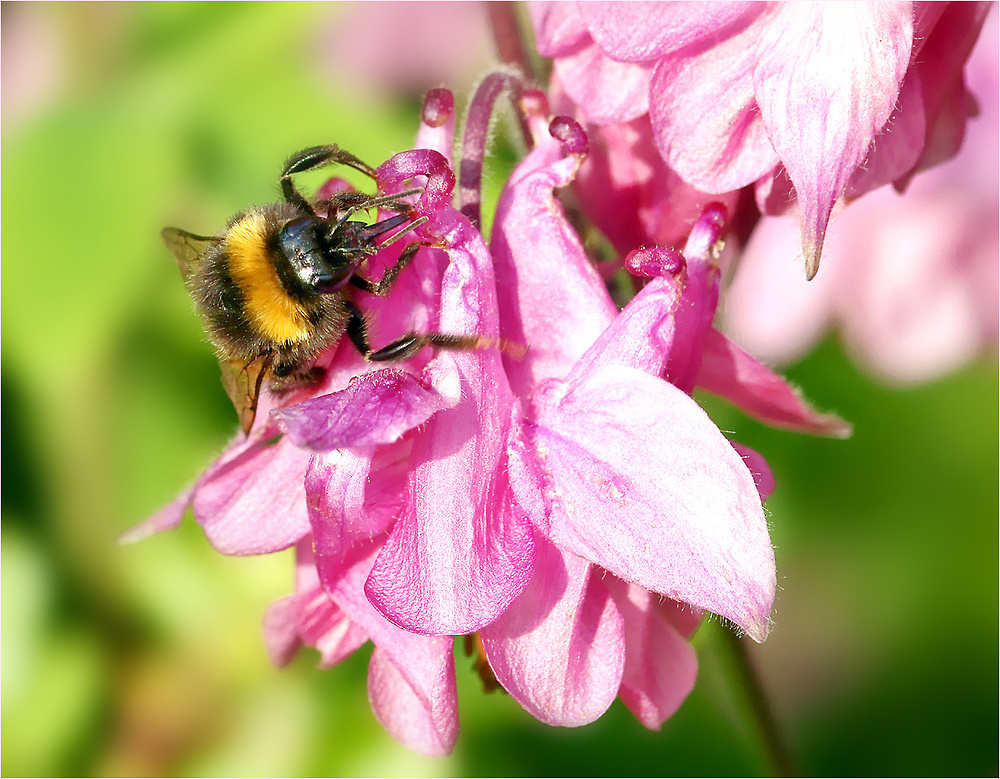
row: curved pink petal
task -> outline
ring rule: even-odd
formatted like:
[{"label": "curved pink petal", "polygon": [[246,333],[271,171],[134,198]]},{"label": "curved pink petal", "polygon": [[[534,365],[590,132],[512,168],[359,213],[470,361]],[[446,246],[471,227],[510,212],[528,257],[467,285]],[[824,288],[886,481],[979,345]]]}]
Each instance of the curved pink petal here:
[{"label": "curved pink petal", "polygon": [[[531,526],[527,517],[507,500],[506,441],[513,398],[496,348],[485,348],[467,352],[438,353],[427,369],[459,377],[459,404],[433,415],[413,438],[407,493],[401,513],[373,567],[366,589],[370,600],[393,622],[414,632],[432,635],[457,635],[476,631],[504,610],[530,579],[534,550]],[[491,259],[478,233],[466,219],[453,211],[438,216],[440,228],[450,231],[446,240],[451,261],[442,280],[440,328],[444,332],[469,333],[496,338],[499,332],[496,294]]]},{"label": "curved pink petal", "polygon": [[504,358],[504,366],[515,393],[523,398],[537,381],[550,377],[563,377],[617,315],[617,310],[552,191],[570,183],[579,163],[573,156],[563,156],[561,145],[553,138],[540,142],[514,172],[498,203],[491,242],[497,280],[500,329],[506,339],[529,347],[524,359]]},{"label": "curved pink petal", "polygon": [[849,200],[901,178],[918,163],[921,156],[927,131],[927,117],[925,113],[919,75],[911,69],[902,83],[894,109],[881,133],[877,137],[863,163],[852,173],[845,190],[845,198]]},{"label": "curved pink petal", "polygon": [[776,482],[772,470],[764,457],[754,450],[737,442],[731,442],[733,447],[742,458],[753,479],[762,503],[766,502],[776,487]]},{"label": "curved pink petal", "polygon": [[272,445],[250,442],[232,449],[209,468],[197,486],[192,504],[195,516],[213,547],[223,554],[240,555],[262,554],[282,550],[294,544],[310,532],[303,481],[311,453],[297,448],[284,438]]},{"label": "curved pink petal", "polygon": [[[387,531],[399,510],[403,480],[397,477],[394,483],[386,480],[380,472],[372,472],[372,452],[336,451],[314,457],[310,464],[304,480],[319,575],[325,586],[331,587],[342,574],[345,559],[354,545]],[[366,504],[366,495],[373,493],[376,497]]]},{"label": "curved pink petal", "polygon": [[704,51],[688,56],[667,56],[658,63],[651,85],[650,114],[656,142],[663,159],[688,184],[706,193],[724,193],[741,188],[769,172],[779,161],[769,139],[755,99],[752,77],[756,60],[755,46],[767,17],[760,17],[741,32]]},{"label": "curved pink petal", "polygon": [[500,615],[526,586],[533,568],[534,542],[529,518],[509,497],[508,477],[502,460],[485,463],[469,458],[469,452],[452,459],[442,453],[452,447],[463,447],[463,442],[449,438],[446,430],[433,430],[434,443],[441,447],[442,457],[436,458],[416,442],[413,456],[425,462],[413,471],[409,493],[410,497],[374,565],[365,591],[373,604],[394,623],[412,632],[430,635],[454,635],[475,632]]},{"label": "curved pink petal", "polygon": [[287,664],[302,644],[317,648],[321,656],[320,667],[329,667],[343,660],[368,640],[367,634],[342,611],[321,588],[312,551],[312,540],[306,537],[296,548],[296,592],[271,604],[265,613],[263,621],[264,640],[273,665],[280,666]]},{"label": "curved pink petal", "polygon": [[582,2],[578,4],[591,36],[607,55],[622,62],[647,62],[683,48],[722,38],[738,31],[764,10],[764,4],[752,2],[661,2],[657,0],[641,2]]},{"label": "curved pink petal", "polygon": [[394,442],[411,429],[420,425],[436,412],[453,404],[452,400],[424,387],[413,375],[400,370],[386,369],[356,377],[346,389],[318,397],[272,412],[272,418],[295,446],[321,452],[344,448],[366,448]]},{"label": "curved pink petal", "polygon": [[330,595],[349,617],[368,633],[376,647],[369,670],[369,698],[375,716],[392,736],[409,748],[431,756],[441,756],[450,753],[458,734],[459,724],[452,638],[419,636],[401,629],[386,620],[368,601],[363,590],[378,544],[373,543],[356,548],[350,565],[331,591]]},{"label": "curved pink petal", "polygon": [[[698,668],[697,656],[686,636],[666,616],[659,603],[662,598],[643,588],[628,584],[615,577],[606,577],[603,583],[612,595],[623,618],[625,635],[625,664],[620,693],[623,702],[645,727],[656,731],[678,709],[694,687]],[[672,610],[678,608],[674,601],[668,601]],[[697,614],[689,609],[688,614]]]},{"label": "curved pink petal", "polygon": [[886,123],[894,107],[909,62],[913,32],[913,19],[910,3],[788,3],[772,16],[752,55],[756,58],[753,81],[756,98],[771,141],[795,187],[802,213],[802,245],[808,277],[815,275],[832,204],[844,191],[850,177],[867,156],[872,141]]},{"label": "curved pink petal", "polygon": [[554,73],[563,85],[567,94],[582,110],[587,120],[599,125],[631,121],[649,111],[650,99],[649,93],[653,70],[651,66],[614,61],[606,56],[596,44],[589,44],[556,59],[553,65]]},{"label": "curved pink petal", "polygon": [[555,542],[608,569],[622,579],[729,618],[760,642],[766,637],[775,584],[774,558],[759,497],[749,470],[732,446],[693,399],[668,383],[628,366],[599,366],[565,384],[557,382],[542,388],[537,399],[538,425],[532,429],[536,454],[542,460],[552,497],[552,537]]},{"label": "curved pink petal", "polygon": [[[377,719],[391,736],[406,747],[432,757],[445,756],[451,752],[457,737],[458,721],[450,710],[445,717],[428,705],[427,698],[420,686],[414,685],[388,654],[376,646],[370,660],[368,679],[369,702]],[[427,658],[436,664],[444,674],[454,675],[451,641],[446,639],[438,646],[432,648],[433,657]]]},{"label": "curved pink petal", "polygon": [[548,2],[540,1],[527,4],[535,34],[535,43],[539,54],[544,57],[558,57],[569,53],[579,46],[589,43],[590,39],[585,22],[574,3],[562,2]]},{"label": "curved pink petal", "polygon": [[681,304],[686,278],[686,269],[678,266],[676,275],[667,274],[647,284],[576,364],[569,376],[570,380],[585,375],[598,366],[611,364],[631,367],[659,377],[666,369],[667,361],[675,344],[677,332],[676,313]]},{"label": "curved pink petal", "polygon": [[622,677],[625,655],[622,618],[600,579],[603,573],[572,553],[562,552],[548,542],[538,543],[534,576],[526,589],[504,614],[482,630],[482,640],[491,667],[502,685],[530,714],[546,724],[573,727],[593,722],[604,713],[616,697]]},{"label": "curved pink petal", "polygon": [[129,544],[137,542],[156,534],[174,529],[180,525],[191,503],[197,484],[184,491],[166,506],[142,522],[130,528],[119,535],[117,541],[121,544]]},{"label": "curved pink petal", "polygon": [[843,438],[850,436],[852,429],[850,425],[835,415],[818,412],[802,397],[798,390],[714,329],[709,329],[704,355],[697,381],[698,386],[729,400],[750,416],[770,426],[812,434]]}]

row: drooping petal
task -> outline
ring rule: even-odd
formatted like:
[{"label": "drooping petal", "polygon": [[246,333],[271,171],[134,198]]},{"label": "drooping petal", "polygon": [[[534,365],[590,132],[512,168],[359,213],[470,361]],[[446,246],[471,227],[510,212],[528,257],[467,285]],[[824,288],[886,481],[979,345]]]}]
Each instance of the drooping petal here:
[{"label": "drooping petal", "polygon": [[770,20],[751,55],[756,59],[753,80],[755,94],[770,140],[794,184],[802,212],[802,244],[808,277],[815,275],[833,202],[842,194],[853,172],[864,160],[876,135],[883,128],[893,109],[910,59],[913,27],[910,3],[846,3],[785,4]]},{"label": "drooping petal", "polygon": [[729,400],[750,416],[771,426],[795,431],[841,438],[851,436],[851,426],[835,415],[818,412],[788,383],[716,330],[712,328],[708,333],[704,355],[697,381],[698,386]]},{"label": "drooping petal", "polygon": [[564,156],[560,144],[552,137],[542,140],[514,172],[498,203],[491,243],[497,278],[500,327],[505,339],[528,346],[528,353],[521,359],[505,358],[504,365],[515,394],[526,397],[534,383],[548,377],[563,377],[615,317],[616,308],[552,191],[571,183],[579,161],[571,156]]},{"label": "drooping petal", "polygon": [[771,469],[765,458],[754,450],[737,442],[731,442],[733,447],[741,457],[750,472],[763,504],[773,492],[776,486],[775,478]]},{"label": "drooping petal", "polygon": [[369,674],[369,697],[375,716],[392,736],[409,748],[431,756],[441,756],[450,753],[458,733],[459,726],[452,638],[420,636],[401,629],[390,623],[373,607],[364,594],[364,584],[378,548],[378,542],[355,547],[352,560],[330,594],[347,615],[367,632],[377,649],[373,654]]},{"label": "drooping petal", "polygon": [[650,104],[650,87],[653,71],[652,66],[620,62],[610,59],[594,43],[554,60],[554,72],[564,86],[566,92],[581,109],[588,121],[598,125],[630,121],[646,113]]},{"label": "drooping petal", "polygon": [[765,640],[775,584],[774,560],[759,496],[748,469],[731,444],[691,398],[668,383],[626,365],[598,366],[566,383],[553,382],[537,393],[538,423],[531,432],[553,496],[552,537],[556,543],[608,569],[620,578],[731,619],[758,641]]},{"label": "drooping petal", "polygon": [[688,56],[682,53],[665,57],[658,63],[651,86],[650,115],[658,148],[664,160],[691,186],[708,193],[723,193],[738,189],[760,178],[775,167],[779,159],[769,139],[755,99],[752,78],[756,57],[754,48],[767,17],[760,17],[739,33],[706,50]]},{"label": "drooping petal", "polygon": [[546,724],[573,727],[593,722],[604,713],[616,697],[622,677],[625,655],[622,618],[601,580],[602,573],[584,559],[558,549],[550,543],[539,541],[535,573],[527,588],[505,613],[482,631],[483,644],[491,666],[499,682],[529,713]]},{"label": "drooping petal", "polygon": [[[331,587],[342,574],[346,556],[355,544],[382,533],[390,527],[402,499],[403,479],[398,477],[395,484],[388,484],[381,473],[372,473],[372,452],[336,451],[314,457],[305,476],[305,486],[319,574],[325,586]],[[365,496],[370,487],[378,496],[373,505],[366,505]],[[379,483],[375,485],[370,484],[373,476]]]},{"label": "drooping petal", "polygon": [[642,2],[579,2],[578,6],[592,38],[610,58],[624,62],[646,62],[689,46],[693,46],[728,35],[732,35],[764,10],[764,4],[751,2],[719,2],[705,3],[648,1]]},{"label": "drooping petal", "polygon": [[342,661],[368,640],[367,634],[340,609],[321,588],[312,550],[312,540],[307,537],[296,546],[296,591],[293,595],[277,600],[268,607],[263,620],[264,641],[273,664],[280,667],[288,663],[302,644],[317,648],[321,655],[320,668],[326,668]]},{"label": "drooping petal", "polygon": [[[413,438],[407,494],[399,517],[373,567],[365,592],[384,615],[406,629],[430,635],[457,635],[476,631],[502,612],[532,576],[533,542],[530,520],[506,499],[508,486],[505,468],[507,431],[513,396],[505,378],[498,349],[485,348],[466,352],[439,352],[427,369],[460,376],[459,404],[435,414]],[[459,213],[451,211],[438,216],[441,229],[450,229],[446,242],[451,260],[442,283],[440,327],[443,332],[470,333],[495,338],[498,334],[497,302],[490,256],[477,231]]]},{"label": "drooping petal", "polygon": [[554,57],[566,55],[580,46],[589,43],[589,36],[585,21],[572,2],[532,2],[528,7],[535,33],[535,41],[539,54],[544,57]]},{"label": "drooping petal", "polygon": [[381,370],[354,378],[345,390],[328,394],[273,412],[272,417],[281,429],[296,446],[320,452],[344,448],[364,449],[394,442],[411,429],[425,422],[432,414],[455,403],[456,398],[449,398],[426,388],[412,374],[399,370]]},{"label": "drooping petal", "polygon": [[126,544],[135,543],[153,535],[173,529],[179,526],[191,503],[196,488],[196,484],[184,491],[166,506],[142,522],[119,535],[117,543]]},{"label": "drooping petal", "polygon": [[[501,614],[525,587],[533,569],[534,544],[529,517],[510,498],[504,461],[490,459],[489,463],[462,450],[463,443],[449,438],[444,430],[430,430],[431,441],[442,449],[426,449],[415,441],[414,457],[424,462],[411,475],[409,499],[378,557],[365,590],[369,598],[383,614],[405,629],[428,635],[451,635],[475,632]],[[456,447],[457,457],[447,458],[448,447]],[[454,431],[458,423],[441,420]]]},{"label": "drooping petal", "polygon": [[309,526],[303,481],[311,454],[282,439],[272,445],[251,442],[233,448],[211,466],[199,482],[193,500],[194,514],[212,545],[223,554],[242,555],[263,554],[281,550],[293,545],[309,532]]},{"label": "drooping petal", "polygon": [[[685,635],[665,615],[657,602],[662,598],[643,588],[628,584],[615,577],[606,577],[604,584],[613,596],[624,621],[625,641],[625,663],[620,695],[623,701],[641,723],[649,729],[658,730],[664,721],[675,713],[694,687],[698,666],[696,653]],[[688,614],[698,614],[689,608]]]}]

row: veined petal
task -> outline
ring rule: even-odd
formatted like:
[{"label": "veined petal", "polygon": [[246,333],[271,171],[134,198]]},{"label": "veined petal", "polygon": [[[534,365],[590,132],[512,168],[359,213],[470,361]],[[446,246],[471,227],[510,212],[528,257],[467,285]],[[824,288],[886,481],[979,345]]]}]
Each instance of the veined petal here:
[{"label": "veined petal", "polygon": [[850,177],[864,160],[877,133],[883,128],[893,109],[910,59],[913,30],[912,10],[910,3],[785,3],[771,19],[752,54],[757,61],[753,76],[755,94],[770,140],[794,184],[802,211],[803,234],[802,242],[808,277],[815,276],[827,224],[834,201],[843,193]]},{"label": "veined petal", "polygon": [[217,461],[203,476],[196,489],[193,501],[194,514],[212,545],[221,553],[236,555],[264,554],[285,549],[303,538],[309,531],[303,480],[311,454],[294,446],[284,438],[272,445],[249,441],[247,446],[237,446]]},{"label": "veined petal", "polygon": [[768,138],[754,95],[752,76],[756,57],[755,46],[767,17],[761,16],[739,33],[704,51],[687,56],[682,53],[660,59],[653,77],[649,110],[657,145],[664,160],[691,186],[708,193],[723,193],[738,189],[760,178],[776,166],[778,157]]},{"label": "veined petal", "polygon": [[549,377],[563,377],[617,315],[617,310],[552,191],[570,183],[579,163],[573,156],[564,156],[559,142],[551,138],[539,143],[514,172],[498,203],[491,242],[497,280],[500,326],[504,338],[530,347],[523,359],[504,358],[504,366],[515,393],[525,398],[535,383]]},{"label": "veined petal", "polygon": [[[610,576],[604,579],[604,584],[613,596],[624,621],[625,649],[625,664],[620,696],[625,704],[645,727],[656,731],[678,709],[694,687],[698,667],[697,656],[686,635],[666,616],[659,603],[662,598],[645,589]],[[666,601],[667,608],[675,610],[679,607],[674,601]],[[688,606],[688,614],[700,620],[700,615]]]},{"label": "veined petal", "polygon": [[[385,616],[407,630],[430,635],[458,635],[476,631],[503,611],[530,579],[534,551],[530,521],[507,497],[506,444],[513,397],[497,349],[486,348],[467,352],[439,352],[427,370],[443,370],[460,378],[459,404],[435,414],[413,438],[407,494],[398,519],[376,561],[365,589],[370,599]],[[479,233],[456,211],[438,218],[447,230],[450,261],[442,282],[440,327],[443,332],[470,333],[496,338],[499,331],[495,285],[490,257]]]},{"label": "veined petal", "polygon": [[573,3],[563,2],[547,2],[541,1],[529,4],[528,9],[535,32],[535,41],[539,54],[544,57],[552,57],[563,56],[579,46],[589,43],[589,36],[585,22]]},{"label": "veined petal", "polygon": [[475,632],[501,614],[524,588],[533,572],[534,544],[530,519],[509,496],[509,486],[504,461],[492,458],[490,452],[477,452],[475,439],[450,437],[463,432],[460,419],[434,418],[422,440],[415,443],[413,457],[419,462],[410,479],[409,499],[376,561],[365,590],[370,600],[390,621],[412,632],[430,635],[455,635]]},{"label": "veined petal", "polygon": [[765,4],[752,2],[661,2],[655,0],[644,2],[580,2],[578,5],[591,36],[607,55],[622,62],[644,62],[663,56],[679,49],[732,35],[764,10]]},{"label": "veined petal", "polygon": [[586,724],[599,718],[615,699],[621,682],[625,657],[622,617],[601,581],[602,572],[583,559],[540,540],[534,576],[526,589],[505,613],[482,631],[483,646],[498,681],[530,714],[546,724],[572,727]]},{"label": "veined petal", "polygon": [[[343,573],[345,559],[354,545],[384,532],[391,526],[401,504],[404,481],[398,474],[386,474],[380,470],[373,473],[372,462],[373,452],[335,451],[313,457],[305,477],[305,486],[319,574],[325,586],[331,587]],[[370,503],[365,500],[369,490],[378,497]]]},{"label": "veined petal", "polygon": [[775,585],[774,558],[757,489],[743,460],[692,398],[666,382],[627,366],[608,365],[596,367],[571,381],[543,387],[536,401],[538,424],[531,432],[552,493],[552,540],[610,571],[624,580],[721,615],[740,625],[757,641],[765,640]]},{"label": "veined petal", "polygon": [[649,111],[650,99],[649,91],[654,68],[648,65],[619,62],[606,56],[596,44],[589,44],[556,59],[553,66],[554,72],[564,86],[566,93],[582,110],[587,120],[597,125],[631,121]]},{"label": "veined petal", "polygon": [[773,492],[776,486],[775,478],[771,469],[765,458],[754,450],[737,442],[731,442],[733,447],[741,457],[750,472],[763,504]]},{"label": "veined petal", "polygon": [[426,388],[413,375],[400,370],[381,370],[354,378],[347,388],[272,412],[272,416],[280,428],[296,446],[320,452],[344,448],[367,448],[396,441],[409,430],[420,425],[436,412],[453,404],[454,400]]},{"label": "veined petal", "polygon": [[450,752],[457,737],[459,727],[452,637],[426,637],[402,630],[389,622],[373,607],[364,594],[364,584],[378,547],[377,541],[355,548],[351,563],[329,594],[349,617],[368,633],[377,649],[373,654],[369,674],[369,697],[375,716],[391,735],[406,746],[427,755],[442,756]]},{"label": "veined petal", "polygon": [[697,385],[732,402],[750,416],[770,426],[814,434],[843,438],[851,435],[851,426],[835,415],[817,412],[797,391],[783,379],[716,330],[710,328],[706,340],[706,347],[697,381]]}]

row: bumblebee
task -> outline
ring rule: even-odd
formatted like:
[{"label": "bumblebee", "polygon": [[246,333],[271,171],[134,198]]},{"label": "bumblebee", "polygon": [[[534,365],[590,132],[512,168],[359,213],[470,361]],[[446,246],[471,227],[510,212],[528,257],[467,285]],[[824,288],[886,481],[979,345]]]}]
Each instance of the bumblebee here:
[{"label": "bumblebee", "polygon": [[[375,351],[369,345],[365,317],[353,298],[357,290],[380,296],[387,294],[396,278],[425,243],[411,242],[376,284],[357,273],[366,259],[425,222],[404,199],[420,189],[382,197],[349,191],[313,204],[296,189],[292,176],[331,164],[347,165],[375,180],[375,171],[358,158],[335,145],[310,147],[289,157],[279,178],[283,201],[249,208],[232,216],[221,236],[201,236],[168,226],[161,234],[174,256],[222,366],[223,382],[236,408],[243,431],[248,433],[253,423],[262,386],[268,380],[272,391],[280,393],[320,381],[325,370],[312,364],[318,355],[346,334],[364,358],[370,361],[401,361],[428,345],[456,349],[472,349],[483,344],[479,337],[412,332]],[[394,214],[371,224],[351,217],[375,207]]]}]

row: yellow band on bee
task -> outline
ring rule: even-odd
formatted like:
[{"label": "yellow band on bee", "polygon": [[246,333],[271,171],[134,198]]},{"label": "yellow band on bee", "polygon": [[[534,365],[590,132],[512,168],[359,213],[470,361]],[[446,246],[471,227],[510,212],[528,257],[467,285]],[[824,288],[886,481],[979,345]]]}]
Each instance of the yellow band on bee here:
[{"label": "yellow band on bee", "polygon": [[295,342],[305,340],[309,334],[307,314],[299,304],[285,292],[274,266],[266,242],[267,223],[263,215],[251,212],[234,224],[225,235],[225,247],[233,283],[244,293],[245,312],[259,332],[276,342]]}]

